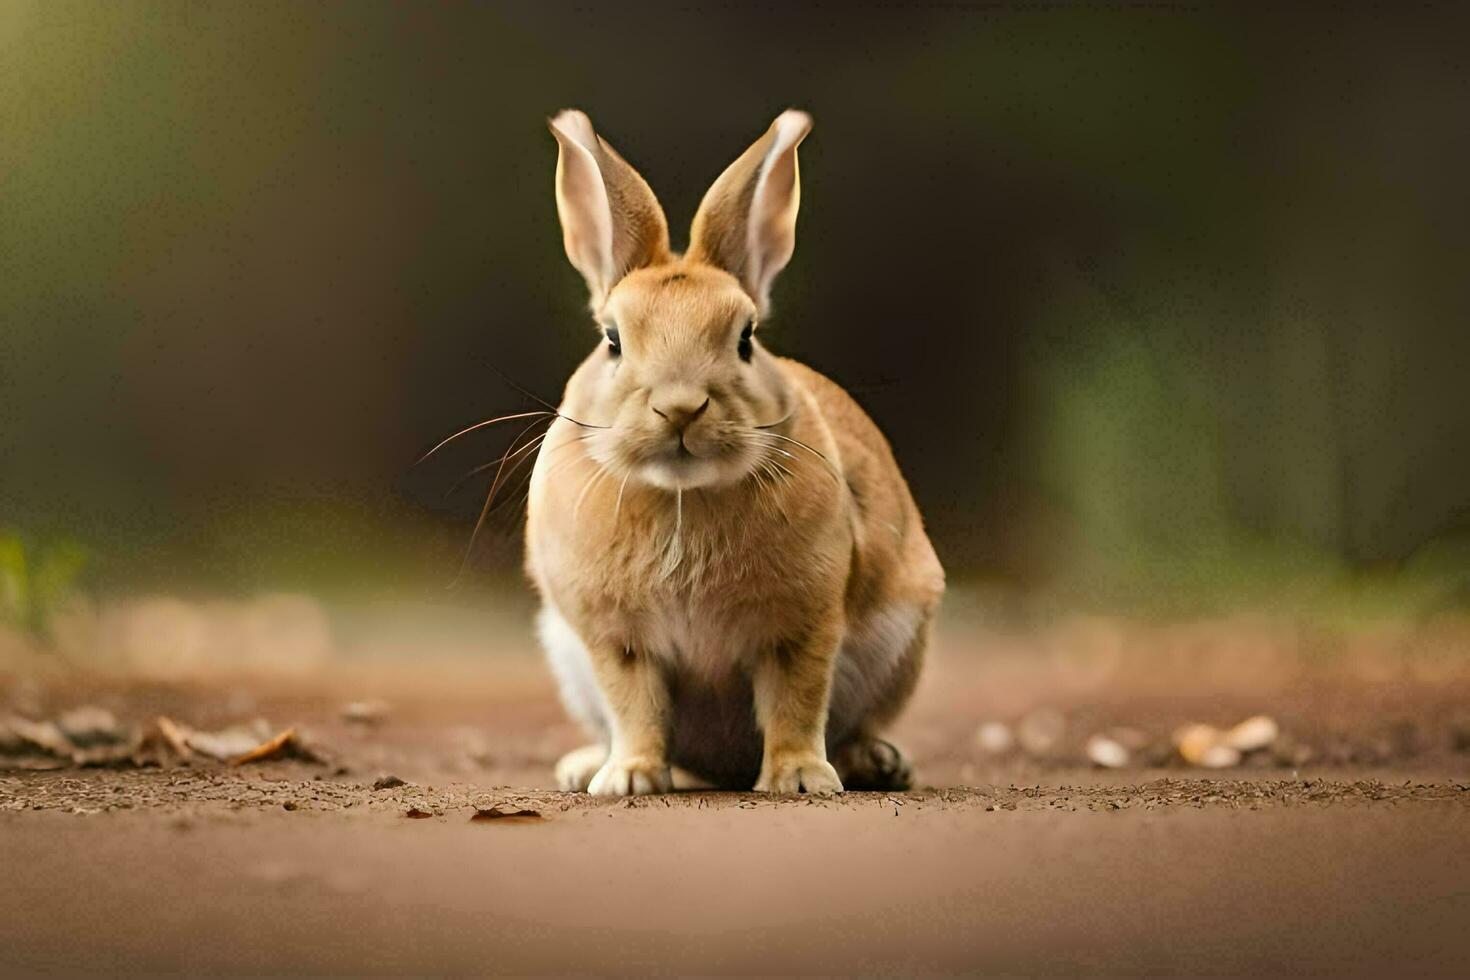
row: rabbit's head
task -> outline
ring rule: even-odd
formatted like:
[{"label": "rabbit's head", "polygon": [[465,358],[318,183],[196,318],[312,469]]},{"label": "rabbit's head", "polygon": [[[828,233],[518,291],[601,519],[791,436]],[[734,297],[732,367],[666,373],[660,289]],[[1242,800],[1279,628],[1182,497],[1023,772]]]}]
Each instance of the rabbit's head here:
[{"label": "rabbit's head", "polygon": [[689,252],[681,256],[670,252],[667,223],[657,200],[643,178],[596,133],[585,113],[567,109],[549,122],[560,149],[556,173],[556,198],[568,257],[587,282],[600,345],[575,372],[565,392],[564,411],[587,425],[583,433],[590,456],[603,466],[655,486],[684,489],[728,484],[744,478],[771,449],[761,434],[782,425],[798,404],[773,357],[759,343],[756,330],[767,308],[770,284],[792,255],[799,194],[797,147],[812,125],[806,113],[788,110],[709,188],[692,223]]}]

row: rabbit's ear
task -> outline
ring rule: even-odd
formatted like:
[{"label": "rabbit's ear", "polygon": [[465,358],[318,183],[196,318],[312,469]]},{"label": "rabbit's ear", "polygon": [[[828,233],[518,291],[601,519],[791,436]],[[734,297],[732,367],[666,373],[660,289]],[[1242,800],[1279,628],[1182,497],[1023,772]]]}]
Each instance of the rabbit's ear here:
[{"label": "rabbit's ear", "polygon": [[812,119],[804,112],[792,109],[781,113],[766,132],[720,176],[705,195],[692,224],[689,257],[725,269],[740,280],[762,314],[768,309],[770,284],[792,256],[800,192],[797,147],[811,129]]},{"label": "rabbit's ear", "polygon": [[594,308],[599,307],[613,286],[629,271],[669,259],[669,242],[666,220],[657,199],[643,178],[606,142],[597,135],[586,113],[568,108],[549,120],[549,127],[560,148],[556,172],[556,198],[568,259],[587,281]]}]

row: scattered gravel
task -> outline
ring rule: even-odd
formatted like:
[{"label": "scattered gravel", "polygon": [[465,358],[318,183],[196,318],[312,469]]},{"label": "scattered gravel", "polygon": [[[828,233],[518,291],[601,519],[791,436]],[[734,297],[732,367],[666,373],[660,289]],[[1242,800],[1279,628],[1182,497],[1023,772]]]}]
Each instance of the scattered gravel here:
[{"label": "scattered gravel", "polygon": [[314,780],[284,764],[260,775],[239,771],[122,771],[26,772],[0,776],[0,811],[55,811],[91,815],[127,810],[198,816],[284,809],[310,813],[401,815],[415,809],[429,815],[496,810],[532,810],[548,816],[644,808],[767,809],[813,806],[850,809],[903,807],[906,814],[930,809],[1021,810],[1108,810],[1218,807],[1252,809],[1306,805],[1447,802],[1470,807],[1470,782],[1307,779],[1234,779],[1164,778],[1126,785],[983,786],[920,790],[903,794],[849,793],[834,797],[776,797],[751,793],[693,792],[622,800],[548,791],[490,790],[462,783],[439,787],[404,784],[375,790],[347,780]]}]

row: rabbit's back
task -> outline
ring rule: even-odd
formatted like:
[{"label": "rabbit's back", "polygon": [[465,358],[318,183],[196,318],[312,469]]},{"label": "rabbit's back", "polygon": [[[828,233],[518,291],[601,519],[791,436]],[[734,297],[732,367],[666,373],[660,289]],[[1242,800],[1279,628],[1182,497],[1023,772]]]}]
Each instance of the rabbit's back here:
[{"label": "rabbit's back", "polygon": [[840,467],[851,501],[854,544],[846,598],[846,631],[832,689],[832,703],[840,709],[852,705],[853,727],[880,727],[892,720],[912,692],[919,673],[930,624],[944,590],[944,572],[923,525],[922,518],[888,442],[874,421],[841,386],[804,364],[784,358],[779,361],[795,385],[811,393],[839,450]]},{"label": "rabbit's back", "polygon": [[896,606],[914,606],[929,614],[938,603],[944,588],[944,573],[924,528],[921,516],[884,434],[848,392],[822,374],[795,360],[780,358],[781,366],[795,386],[812,395],[839,450],[838,464],[852,500],[855,541],[847,604],[849,619],[861,619]]}]

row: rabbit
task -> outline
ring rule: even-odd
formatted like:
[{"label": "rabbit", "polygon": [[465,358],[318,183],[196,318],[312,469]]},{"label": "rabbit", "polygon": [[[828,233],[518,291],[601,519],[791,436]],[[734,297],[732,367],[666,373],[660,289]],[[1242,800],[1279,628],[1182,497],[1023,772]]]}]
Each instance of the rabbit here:
[{"label": "rabbit", "polygon": [[555,773],[561,789],[603,795],[650,794],[692,785],[785,794],[908,788],[912,771],[902,752],[879,736],[914,691],[945,576],[885,437],[850,395],[815,370],[767,351],[758,335],[773,281],[792,256],[800,191],[797,149],[813,125],[807,113],[789,109],[714,182],[697,209],[686,253],[672,253],[664,213],[646,181],[597,133],[585,113],[566,109],[548,122],[559,149],[554,191],[567,257],[586,281],[599,344],[573,373],[535,461],[529,485],[524,566],[542,601],[537,628],[566,708],[597,741],[562,758]]}]

